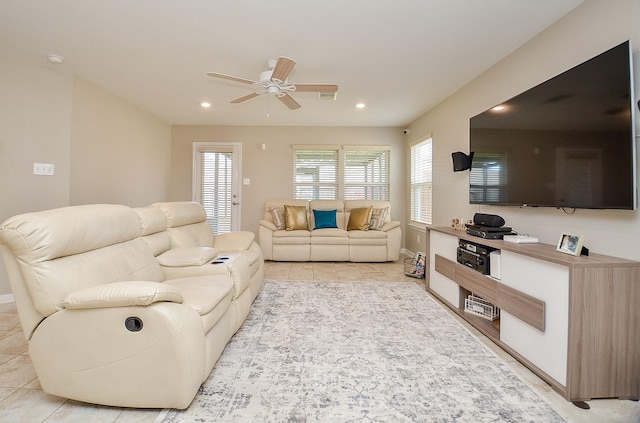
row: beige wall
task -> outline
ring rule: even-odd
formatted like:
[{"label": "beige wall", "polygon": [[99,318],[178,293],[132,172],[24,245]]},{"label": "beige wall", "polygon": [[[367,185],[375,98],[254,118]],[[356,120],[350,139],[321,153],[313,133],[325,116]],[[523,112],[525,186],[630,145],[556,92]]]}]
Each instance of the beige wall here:
[{"label": "beige wall", "polygon": [[[244,178],[250,178],[251,184],[242,188],[242,229],[257,233],[259,220],[262,218],[264,202],[269,199],[292,198],[293,188],[293,144],[369,145],[391,145],[391,191],[392,217],[404,223],[406,199],[404,185],[405,138],[401,128],[355,127],[246,127],[183,126],[173,126],[172,166],[172,200],[192,200],[192,143],[197,142],[229,142],[242,143],[242,173]],[[260,146],[264,143],[267,148],[263,151]]]},{"label": "beige wall", "polygon": [[103,203],[117,203],[132,206],[142,206],[168,199],[170,190],[171,132],[170,125],[108,93],[87,81],[77,78],[74,85],[73,100],[73,116],[71,146],[71,171],[70,204]]},{"label": "beige wall", "polygon": [[[585,234],[585,245],[594,252],[640,260],[640,251],[637,247],[638,234],[640,234],[640,211],[613,211],[577,210],[572,215],[553,208],[534,208],[471,206],[468,202],[468,172],[453,173],[450,153],[456,150],[469,152],[469,118],[626,40],[630,39],[634,50],[636,98],[640,98],[639,92],[640,80],[640,1],[635,0],[588,1],[526,44],[410,125],[411,134],[433,133],[434,147],[434,225],[448,226],[452,217],[471,218],[475,212],[498,214],[504,217],[508,225],[521,232],[537,236],[542,242],[555,244],[563,231]],[[407,248],[413,247],[408,241]]]},{"label": "beige wall", "polygon": [[[66,205],[69,200],[69,159],[71,136],[73,77],[44,66],[35,66],[3,60],[0,64],[0,124],[0,221],[21,212],[44,209]],[[43,176],[33,175],[33,162],[55,164],[55,176]]]},{"label": "beige wall", "polygon": [[[120,203],[136,206],[169,199],[171,147],[171,126],[155,118],[88,82],[65,73],[62,69],[47,65],[11,62],[8,58],[0,61],[0,157],[0,222],[16,214],[83,203],[104,202]],[[55,165],[55,176],[37,176],[32,174],[34,162],[51,163]],[[0,258],[0,297],[11,293],[3,262]]]},{"label": "beige wall", "polygon": [[[14,62],[4,58],[0,63],[0,137],[0,222],[13,215],[27,211],[47,209],[67,205],[69,200],[69,159],[71,132],[73,78],[47,66],[36,66]],[[55,164],[55,176],[41,176],[33,175],[33,162]],[[3,261],[0,257],[0,297],[9,294],[10,290]]]}]

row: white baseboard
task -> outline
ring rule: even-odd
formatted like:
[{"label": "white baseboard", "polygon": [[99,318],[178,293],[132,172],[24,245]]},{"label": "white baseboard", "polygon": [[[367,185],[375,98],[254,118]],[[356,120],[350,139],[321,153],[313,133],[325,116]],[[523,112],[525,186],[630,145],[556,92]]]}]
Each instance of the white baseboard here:
[{"label": "white baseboard", "polygon": [[15,300],[12,294],[3,294],[5,295],[0,295],[0,304],[13,303]]},{"label": "white baseboard", "polygon": [[415,254],[411,251],[404,248],[402,248],[400,252],[410,257],[413,257]]}]

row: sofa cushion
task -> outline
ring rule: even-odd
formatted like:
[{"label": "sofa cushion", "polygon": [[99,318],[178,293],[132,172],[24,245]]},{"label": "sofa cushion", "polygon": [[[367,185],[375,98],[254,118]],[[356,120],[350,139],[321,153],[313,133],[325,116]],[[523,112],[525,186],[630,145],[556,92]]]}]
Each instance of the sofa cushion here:
[{"label": "sofa cushion", "polygon": [[198,276],[171,280],[164,282],[178,289],[183,297],[183,304],[191,308],[201,316],[204,331],[207,332],[212,329],[229,308],[231,305],[234,292],[234,284],[231,278],[226,275],[209,275],[205,276]]},{"label": "sofa cushion", "polygon": [[369,228],[372,210],[372,206],[368,207],[352,209],[349,217],[349,221],[347,227],[347,231],[356,230],[368,230]]},{"label": "sofa cushion", "polygon": [[271,214],[276,230],[281,230],[285,229],[285,224],[284,207],[271,207],[269,210]]},{"label": "sofa cushion", "polygon": [[388,237],[386,232],[378,231],[349,231],[349,242],[351,246],[360,245],[387,245],[387,241]]},{"label": "sofa cushion", "polygon": [[234,290],[233,280],[228,275],[208,275],[206,276],[197,276],[178,279],[173,279],[165,281],[164,283],[174,288],[182,295],[184,304],[190,307],[202,316],[210,312]]},{"label": "sofa cushion", "polygon": [[296,206],[284,205],[285,223],[285,228],[287,231],[296,230],[304,230],[308,229],[307,208],[303,206]]},{"label": "sofa cushion", "polygon": [[174,248],[156,257],[160,265],[171,267],[194,266],[202,265],[214,259],[218,255],[218,251],[216,248],[208,247],[184,247],[180,248]]},{"label": "sofa cushion", "polygon": [[337,210],[313,210],[315,223],[315,229],[338,228],[337,223],[336,216]]},{"label": "sofa cushion", "polygon": [[388,206],[384,208],[373,208],[370,220],[370,224],[369,229],[372,230],[381,230],[386,221],[387,214],[388,214],[390,209]]},{"label": "sofa cushion", "polygon": [[273,233],[273,244],[298,244],[296,245],[305,244],[309,244],[310,240],[310,232],[307,230],[292,230],[290,231],[277,231]]},{"label": "sofa cushion", "polygon": [[348,233],[346,230],[337,228],[326,228],[324,229],[317,229],[311,232],[311,239],[318,238],[348,238]]}]

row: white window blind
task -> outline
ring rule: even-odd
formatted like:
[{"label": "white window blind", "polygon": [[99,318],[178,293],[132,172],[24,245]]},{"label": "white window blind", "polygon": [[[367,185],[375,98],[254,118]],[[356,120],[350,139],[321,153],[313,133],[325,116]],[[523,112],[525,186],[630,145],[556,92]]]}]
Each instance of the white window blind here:
[{"label": "white window blind", "polygon": [[330,146],[294,145],[294,199],[371,199],[390,200],[390,148],[386,146]]},{"label": "white window blind", "polygon": [[367,199],[374,200],[389,200],[390,182],[390,151],[387,147],[379,148],[361,149],[364,147],[359,146],[357,147],[344,147],[344,193],[343,198],[346,200]]},{"label": "white window blind", "polygon": [[294,185],[294,198],[311,200],[316,199],[325,199],[327,200],[338,199],[338,169],[339,163],[338,148],[325,149],[313,148],[313,145],[308,147],[294,147],[294,164],[293,169],[294,173],[293,177]]},{"label": "white window blind", "polygon": [[200,194],[199,201],[205,209],[207,216],[207,220],[212,228],[214,234],[226,233],[231,232],[232,194],[233,171],[232,153],[212,148],[203,148],[198,150],[198,161],[197,165],[200,179]]},{"label": "white window blind", "polygon": [[432,139],[430,138],[411,147],[410,153],[411,155],[411,220],[419,223],[432,224]]}]

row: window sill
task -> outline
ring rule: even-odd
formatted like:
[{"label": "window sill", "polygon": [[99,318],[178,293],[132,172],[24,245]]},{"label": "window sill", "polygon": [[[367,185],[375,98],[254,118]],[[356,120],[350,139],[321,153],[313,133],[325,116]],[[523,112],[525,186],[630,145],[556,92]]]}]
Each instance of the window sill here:
[{"label": "window sill", "polygon": [[427,225],[422,223],[410,222],[408,226],[409,229],[415,230],[419,232],[423,232],[427,230],[426,229]]}]

